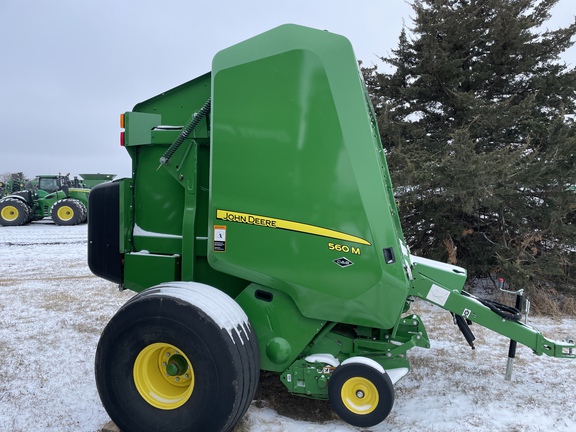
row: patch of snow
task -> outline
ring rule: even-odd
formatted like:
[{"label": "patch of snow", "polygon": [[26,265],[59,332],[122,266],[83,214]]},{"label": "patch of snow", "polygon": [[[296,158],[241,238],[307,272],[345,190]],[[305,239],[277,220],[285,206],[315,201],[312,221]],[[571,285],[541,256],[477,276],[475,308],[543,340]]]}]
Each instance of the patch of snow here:
[{"label": "patch of snow", "polygon": [[393,384],[395,384],[401,379],[408,374],[409,370],[408,368],[396,368],[392,369],[387,369],[386,371],[390,378]]},{"label": "patch of snow", "polygon": [[133,235],[135,236],[146,237],[167,238],[171,238],[182,239],[182,235],[178,235],[162,233],[147,231],[135,224],[133,230]]},{"label": "patch of snow", "polygon": [[342,366],[348,364],[362,364],[373,368],[380,372],[382,374],[386,373],[385,372],[384,368],[378,363],[375,360],[368,358],[360,356],[355,356],[357,357],[352,357],[345,360],[341,363]]},{"label": "patch of snow", "polygon": [[432,260],[414,255],[410,255],[410,260],[414,266],[415,265],[421,264],[428,267],[437,269],[448,272],[454,272],[460,274],[465,274],[466,270],[460,267],[456,266],[450,264]]},{"label": "patch of snow", "polygon": [[316,354],[308,356],[304,359],[309,363],[312,363],[317,362],[327,364],[331,366],[336,367],[340,364],[339,360],[331,354]]},{"label": "patch of snow", "polygon": [[168,282],[155,287],[159,290],[152,295],[165,295],[177,298],[199,308],[217,324],[222,329],[227,331],[234,343],[233,333],[235,332],[244,345],[244,338],[240,332],[240,328],[244,330],[245,337],[249,340],[250,334],[248,325],[249,321],[247,316],[241,307],[231,298],[221,291],[213,287],[203,284],[195,282]]},{"label": "patch of snow", "polygon": [[381,365],[374,360],[366,357],[360,356],[355,356],[347,359],[341,363],[341,365],[352,364],[363,364],[372,368],[378,371],[382,374],[388,374],[391,380],[392,384],[394,384],[409,373],[409,368],[397,368],[385,370]]}]

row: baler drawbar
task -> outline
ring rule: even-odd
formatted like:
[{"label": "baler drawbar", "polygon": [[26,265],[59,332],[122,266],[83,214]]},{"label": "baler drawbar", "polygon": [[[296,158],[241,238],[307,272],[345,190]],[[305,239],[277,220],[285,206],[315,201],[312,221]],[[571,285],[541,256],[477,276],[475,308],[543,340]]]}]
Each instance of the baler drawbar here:
[{"label": "baler drawbar", "polygon": [[[532,349],[536,355],[545,354],[549,356],[563,358],[576,358],[576,346],[575,342],[556,341],[545,338],[540,331],[519,321],[520,315],[519,310],[510,307],[501,312],[497,310],[499,305],[476,297],[458,288],[451,290],[433,281],[427,274],[427,270],[437,264],[432,261],[412,256],[414,280],[411,289],[411,296],[421,298],[453,313],[455,317],[471,321],[505,336]],[[452,271],[458,271],[456,267]]]}]

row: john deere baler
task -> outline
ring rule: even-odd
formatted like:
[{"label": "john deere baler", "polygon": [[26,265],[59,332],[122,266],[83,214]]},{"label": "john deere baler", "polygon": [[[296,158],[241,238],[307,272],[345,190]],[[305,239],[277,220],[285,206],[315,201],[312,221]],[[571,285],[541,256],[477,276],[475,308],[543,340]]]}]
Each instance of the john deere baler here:
[{"label": "john deere baler", "polygon": [[223,50],[214,57],[211,72],[143,102],[122,116],[122,141],[132,160],[132,177],[96,186],[90,194],[89,265],[95,274],[137,292],[110,321],[102,335],[96,354],[96,380],[101,399],[112,420],[124,431],[229,430],[242,418],[252,401],[261,370],[274,371],[292,394],[327,400],[342,419],[361,428],[382,422],[393,408],[395,383],[409,371],[408,349],[430,346],[421,318],[408,312],[413,297],[421,297],[453,313],[469,342],[473,343],[468,324],[474,321],[533,349],[534,353],[573,358],[574,344],[546,340],[539,331],[519,322],[517,314],[483,302],[462,291],[466,278],[465,269],[411,256],[402,233],[389,174],[373,111],[350,42],[340,35],[287,24]]}]

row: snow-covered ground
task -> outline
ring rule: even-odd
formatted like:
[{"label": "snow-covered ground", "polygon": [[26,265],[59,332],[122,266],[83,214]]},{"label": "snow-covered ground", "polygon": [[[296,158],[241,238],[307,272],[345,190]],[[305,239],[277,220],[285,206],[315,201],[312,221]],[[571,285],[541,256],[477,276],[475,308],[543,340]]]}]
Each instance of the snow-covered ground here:
[{"label": "snow-covered ground", "polygon": [[[0,227],[0,431],[19,432],[51,431],[66,432],[98,431],[110,420],[99,400],[94,382],[93,359],[100,332],[113,314],[133,293],[118,291],[115,285],[93,276],[86,265],[86,226],[62,227],[44,221],[23,227]],[[526,347],[519,347],[512,382],[504,381],[508,340],[492,332],[473,325],[477,340],[477,350],[471,351],[451,321],[450,314],[421,302],[415,309],[424,318],[433,346],[428,350],[416,348],[410,352],[412,371],[396,385],[396,402],[392,413],[384,423],[370,429],[374,432],[391,431],[496,431],[517,432],[540,431],[576,431],[576,361],[535,356]],[[284,432],[288,431],[349,432],[360,430],[337,420],[318,422],[297,420],[278,414],[264,401],[253,405],[234,432]],[[576,319],[531,318],[532,323],[549,337],[559,339],[576,336]]]}]

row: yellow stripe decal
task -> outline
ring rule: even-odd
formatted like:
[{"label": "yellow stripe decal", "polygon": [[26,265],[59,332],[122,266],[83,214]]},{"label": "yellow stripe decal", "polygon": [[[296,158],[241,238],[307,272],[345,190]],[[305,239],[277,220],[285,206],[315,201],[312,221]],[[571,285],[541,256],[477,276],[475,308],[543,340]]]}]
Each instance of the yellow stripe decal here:
[{"label": "yellow stripe decal", "polygon": [[326,237],[357,243],[370,246],[371,243],[359,237],[329,229],[307,224],[280,219],[264,216],[238,212],[223,210],[217,210],[216,217],[221,220],[273,228],[311,234]]}]

